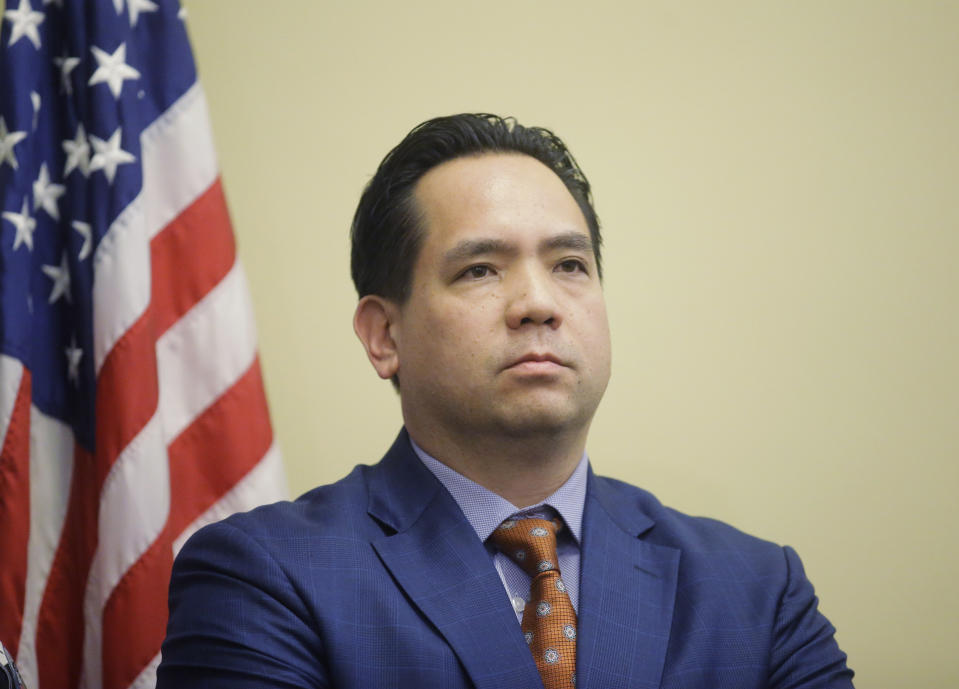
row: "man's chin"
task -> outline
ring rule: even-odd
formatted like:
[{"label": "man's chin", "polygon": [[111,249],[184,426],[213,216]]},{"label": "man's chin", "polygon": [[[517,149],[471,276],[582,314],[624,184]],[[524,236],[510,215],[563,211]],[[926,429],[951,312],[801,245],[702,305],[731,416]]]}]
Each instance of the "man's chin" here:
[{"label": "man's chin", "polygon": [[[530,437],[555,436],[580,430],[583,424],[583,413],[569,404],[527,404],[515,407],[506,407],[499,412],[499,424],[504,434],[515,438]],[[584,421],[588,424],[588,418]]]}]

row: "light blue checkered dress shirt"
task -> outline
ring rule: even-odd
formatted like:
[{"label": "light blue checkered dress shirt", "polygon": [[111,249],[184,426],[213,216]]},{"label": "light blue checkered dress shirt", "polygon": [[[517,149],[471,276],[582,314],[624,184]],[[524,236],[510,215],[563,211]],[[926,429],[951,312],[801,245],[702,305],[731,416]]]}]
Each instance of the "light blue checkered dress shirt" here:
[{"label": "light blue checkered dress shirt", "polygon": [[540,503],[521,510],[505,499],[473,481],[432,457],[411,440],[414,451],[424,464],[448,490],[461,509],[492,557],[519,621],[530,594],[530,578],[523,569],[509,558],[496,550],[487,540],[493,531],[507,518],[538,518],[553,519],[558,513],[567,527],[558,534],[557,551],[560,572],[574,608],[578,611],[578,602],[580,563],[580,548],[588,469],[588,459],[585,453],[570,477],[558,490]]}]

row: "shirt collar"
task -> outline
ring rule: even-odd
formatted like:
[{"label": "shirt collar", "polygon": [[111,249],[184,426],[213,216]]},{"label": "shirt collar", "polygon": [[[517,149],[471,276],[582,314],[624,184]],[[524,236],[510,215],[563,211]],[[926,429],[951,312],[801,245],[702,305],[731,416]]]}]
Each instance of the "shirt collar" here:
[{"label": "shirt collar", "polygon": [[416,455],[444,486],[457,503],[481,540],[485,542],[492,532],[505,520],[517,514],[525,516],[544,516],[546,506],[553,508],[562,518],[576,542],[580,544],[588,471],[588,458],[585,452],[568,480],[554,493],[538,504],[522,509],[518,508],[504,498],[468,478],[431,456],[411,439],[411,444]]}]

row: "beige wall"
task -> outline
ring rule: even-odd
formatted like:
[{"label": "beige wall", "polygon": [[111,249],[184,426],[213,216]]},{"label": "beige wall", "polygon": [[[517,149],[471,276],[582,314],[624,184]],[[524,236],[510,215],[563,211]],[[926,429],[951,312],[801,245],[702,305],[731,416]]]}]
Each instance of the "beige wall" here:
[{"label": "beige wall", "polygon": [[356,463],[375,461],[401,424],[396,397],[388,385],[375,377],[350,329],[355,298],[348,275],[348,226],[360,191],[383,155],[411,126],[433,115],[484,109],[552,127],[566,139],[593,182],[606,239],[606,286],[614,339],[614,378],[594,425],[589,450],[597,470],[650,488],[665,502],[692,513],[707,514],[798,549],[863,687],[957,687],[959,529],[959,304],[959,3],[854,1],[658,2],[271,2],[196,0],[187,3],[194,45],[209,98],[225,183],[256,306],[268,393],[294,494],[340,477]]}]

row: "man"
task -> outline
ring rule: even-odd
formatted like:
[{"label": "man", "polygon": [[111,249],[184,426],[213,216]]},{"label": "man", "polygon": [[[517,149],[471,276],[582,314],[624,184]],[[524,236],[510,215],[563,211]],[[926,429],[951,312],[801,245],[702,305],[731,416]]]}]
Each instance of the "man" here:
[{"label": "man", "polygon": [[171,584],[169,625],[158,687],[430,687],[747,688],[848,688],[851,675],[795,553],[713,521],[678,514],[638,488],[592,474],[584,451],[589,427],[609,378],[611,349],[601,282],[600,234],[588,183],[562,142],[549,132],[485,114],[432,119],[416,128],[386,157],[362,196],[353,224],[353,277],[360,295],[353,325],[377,374],[398,387],[405,427],[383,460],[298,499],[230,518],[199,531],[178,555]]}]

